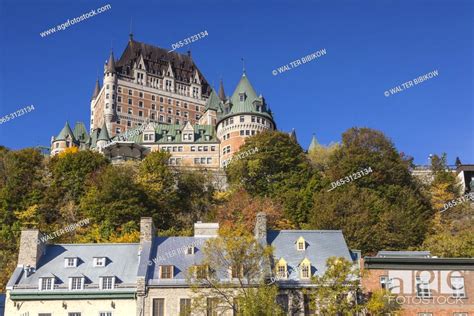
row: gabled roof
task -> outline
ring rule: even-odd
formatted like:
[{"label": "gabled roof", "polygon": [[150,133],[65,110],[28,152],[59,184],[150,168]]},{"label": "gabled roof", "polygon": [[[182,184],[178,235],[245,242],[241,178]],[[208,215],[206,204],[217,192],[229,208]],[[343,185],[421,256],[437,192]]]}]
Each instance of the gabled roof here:
[{"label": "gabled roof", "polygon": [[[326,260],[330,257],[334,256],[339,257],[343,257],[352,262],[352,257],[343,236],[342,231],[338,230],[269,230],[267,233],[267,243],[274,247],[274,258],[279,259],[284,258],[288,266],[289,280],[298,280],[299,276],[296,268],[306,257],[311,263],[311,275],[322,275],[326,270]],[[302,236],[306,243],[305,251],[298,251],[295,242]]]},{"label": "gabled roof", "polygon": [[116,69],[118,73],[127,76],[135,63],[142,55],[143,57],[146,71],[152,75],[158,76],[162,77],[168,69],[168,65],[171,65],[175,80],[186,83],[191,83],[196,71],[198,74],[201,81],[203,95],[208,96],[211,90],[210,86],[198,68],[189,54],[181,54],[175,51],[171,52],[165,49],[140,42],[131,39],[116,64]]},{"label": "gabled roof", "polygon": [[61,131],[55,139],[55,141],[62,140],[67,140],[65,139],[69,136],[73,141],[76,141],[74,134],[68,122],[66,121],[65,125]]}]

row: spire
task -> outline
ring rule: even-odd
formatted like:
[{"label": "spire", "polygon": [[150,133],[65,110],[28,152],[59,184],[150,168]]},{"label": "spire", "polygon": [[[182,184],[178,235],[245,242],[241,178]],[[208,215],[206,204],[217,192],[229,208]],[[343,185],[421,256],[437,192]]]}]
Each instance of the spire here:
[{"label": "spire", "polygon": [[221,79],[220,81],[218,95],[221,100],[224,101],[226,100],[226,97],[224,89],[223,80]]},{"label": "spire", "polygon": [[245,66],[245,62],[243,56],[241,59],[242,63],[243,75],[244,77],[246,75]]},{"label": "spire", "polygon": [[108,141],[110,138],[107,129],[105,121],[104,121],[103,125],[101,129],[97,140],[103,140]]},{"label": "spire", "polygon": [[308,151],[309,152],[315,149],[320,146],[320,145],[316,138],[314,134],[313,135],[312,140],[309,146]]},{"label": "spire", "polygon": [[99,79],[98,77],[97,79],[93,93],[92,98],[92,100],[96,99],[99,94],[101,89]]},{"label": "spire", "polygon": [[290,138],[294,141],[297,142],[297,138],[295,129],[293,128],[291,132],[289,134]]},{"label": "spire", "polygon": [[129,41],[133,41],[133,37],[132,26],[133,20],[131,17],[130,22],[130,28],[129,37]]},{"label": "spire", "polygon": [[113,52],[112,50],[108,60],[107,65],[107,69],[106,67],[107,72],[114,73],[115,73],[115,64]]}]

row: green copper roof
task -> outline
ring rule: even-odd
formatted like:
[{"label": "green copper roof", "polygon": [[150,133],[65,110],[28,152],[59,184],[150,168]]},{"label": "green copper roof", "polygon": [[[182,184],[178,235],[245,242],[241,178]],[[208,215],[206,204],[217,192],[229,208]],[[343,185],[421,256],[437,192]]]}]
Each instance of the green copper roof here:
[{"label": "green copper roof", "polygon": [[70,136],[74,141],[76,140],[73,132],[68,122],[67,121],[65,125],[59,134],[55,139],[56,140],[66,140],[67,136]]},{"label": "green copper roof", "polygon": [[[155,137],[155,143],[164,144],[183,143],[182,138],[182,131],[185,126],[177,124],[164,124],[154,123]],[[218,142],[215,127],[211,125],[193,125],[194,133],[194,143],[214,143]],[[139,126],[128,131],[128,136],[125,141],[129,141],[141,144],[143,143],[142,133],[147,129],[142,126]],[[113,141],[124,141],[120,139],[120,135],[113,137]],[[168,136],[171,136],[171,140],[168,140]],[[125,132],[122,136],[126,136]],[[209,136],[207,140],[205,136]]]},{"label": "green copper roof", "polygon": [[308,149],[308,152],[314,149],[315,149],[320,146],[320,145],[315,136],[313,134],[312,140]]},{"label": "green copper roof", "polygon": [[206,104],[206,109],[211,109],[217,111],[217,110],[222,109],[223,105],[222,101],[220,99],[213,89],[212,89],[209,97]]},{"label": "green copper roof", "polygon": [[[257,96],[257,94],[250,82],[245,74],[243,74],[235,90],[231,97],[232,108],[231,109],[231,113],[236,113],[251,112],[255,111],[255,107],[253,103],[256,99],[261,100]],[[246,94],[243,102],[240,98],[241,94]]]},{"label": "green copper roof", "polygon": [[85,125],[83,122],[76,122],[73,133],[74,133],[75,138],[81,142],[87,142],[89,138]]},{"label": "green copper roof", "polygon": [[111,139],[110,138],[106,127],[105,121],[101,129],[97,140],[103,140],[107,141]]}]

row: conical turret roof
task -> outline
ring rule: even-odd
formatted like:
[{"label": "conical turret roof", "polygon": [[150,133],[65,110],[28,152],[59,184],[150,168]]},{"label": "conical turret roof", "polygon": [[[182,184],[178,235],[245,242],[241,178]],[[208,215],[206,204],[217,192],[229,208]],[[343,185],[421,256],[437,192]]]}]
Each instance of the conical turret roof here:
[{"label": "conical turret roof", "polygon": [[219,98],[223,101],[227,100],[226,99],[226,97],[224,89],[223,80],[221,79],[220,81],[218,93]]},{"label": "conical turret roof", "polygon": [[315,149],[320,146],[320,145],[316,138],[314,134],[313,135],[311,142],[309,146],[308,151],[310,151],[314,149]]},{"label": "conical turret roof", "polygon": [[108,60],[107,65],[107,69],[106,67],[107,72],[114,73],[115,73],[115,62],[113,52],[112,50]]},{"label": "conical turret roof", "polygon": [[61,131],[55,139],[56,140],[67,140],[65,139],[69,136],[72,140],[76,141],[75,140],[74,134],[67,120],[65,125]]},{"label": "conical turret roof", "polygon": [[93,99],[97,98],[97,97],[99,94],[101,89],[99,80],[97,77],[97,79],[93,93],[92,98]]},{"label": "conical turret roof", "polygon": [[104,122],[99,134],[97,141],[98,139],[98,141],[102,140],[109,141],[110,139],[105,122]]}]

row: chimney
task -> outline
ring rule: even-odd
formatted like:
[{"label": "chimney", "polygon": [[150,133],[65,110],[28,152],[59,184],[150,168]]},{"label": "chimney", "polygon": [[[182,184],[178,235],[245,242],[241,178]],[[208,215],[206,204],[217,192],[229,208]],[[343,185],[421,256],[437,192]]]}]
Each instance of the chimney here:
[{"label": "chimney", "polygon": [[194,237],[216,237],[218,236],[219,224],[217,223],[203,223],[199,220],[198,222],[194,224]]},{"label": "chimney", "polygon": [[267,230],[267,222],[266,213],[263,212],[259,212],[256,216],[256,221],[254,230],[255,238],[258,240],[262,240],[266,242]]},{"label": "chimney", "polygon": [[141,244],[145,242],[152,242],[153,237],[155,237],[156,233],[156,231],[153,223],[153,219],[150,217],[142,217],[140,221],[140,242]]},{"label": "chimney", "polygon": [[29,267],[28,271],[32,271],[29,269],[36,269],[38,265],[40,258],[44,254],[45,250],[45,242],[41,239],[42,235],[38,229],[26,229],[21,231],[20,244],[18,259],[18,267]]}]

